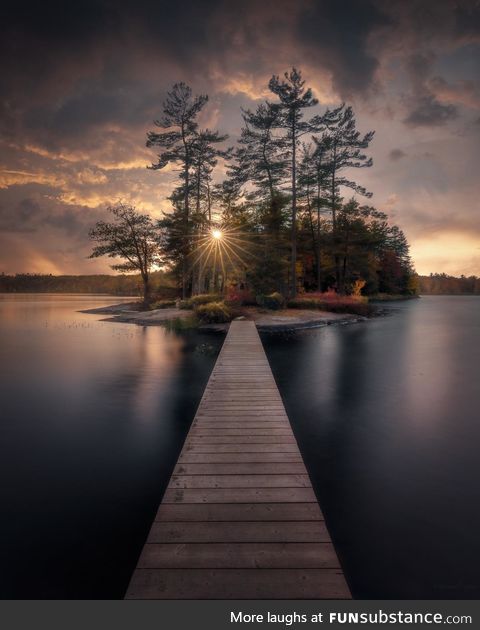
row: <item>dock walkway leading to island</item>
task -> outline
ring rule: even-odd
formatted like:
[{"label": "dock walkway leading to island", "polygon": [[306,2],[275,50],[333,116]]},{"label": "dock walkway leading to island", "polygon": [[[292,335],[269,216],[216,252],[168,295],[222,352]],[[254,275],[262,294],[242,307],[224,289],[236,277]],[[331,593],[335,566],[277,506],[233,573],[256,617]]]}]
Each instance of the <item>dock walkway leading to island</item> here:
[{"label": "dock walkway leading to island", "polygon": [[234,321],[231,325],[135,570],[126,595],[127,599],[319,599],[350,598],[350,593],[312,487],[255,325],[249,321]]}]

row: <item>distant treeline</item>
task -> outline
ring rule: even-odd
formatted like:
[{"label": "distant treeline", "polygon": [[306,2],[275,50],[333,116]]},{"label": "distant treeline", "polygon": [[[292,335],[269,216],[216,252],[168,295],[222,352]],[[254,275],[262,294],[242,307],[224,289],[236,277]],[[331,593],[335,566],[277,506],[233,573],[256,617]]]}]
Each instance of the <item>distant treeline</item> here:
[{"label": "distant treeline", "polygon": [[463,276],[459,277],[450,276],[445,274],[431,274],[428,276],[419,276],[419,294],[442,295],[480,295],[480,277],[472,276],[467,277]]},{"label": "distant treeline", "polygon": [[[139,274],[125,275],[126,274],[112,275],[53,275],[31,274],[20,274],[12,275],[0,274],[0,292],[13,292],[26,293],[30,292],[49,293],[103,293],[115,295],[133,296],[142,295],[143,285]],[[153,293],[168,297],[176,295],[177,291],[163,272],[153,272],[151,277]]]},{"label": "distant treeline", "polygon": [[[62,275],[20,274],[12,275],[0,274],[0,292],[87,293],[102,293],[127,296],[142,296],[143,285],[139,274],[99,275]],[[444,295],[480,295],[480,278],[475,276],[463,277],[457,277],[441,274],[431,274],[427,276],[418,276],[419,294]],[[178,291],[167,274],[158,271],[152,273],[152,286],[154,294],[166,297],[176,296]]]}]

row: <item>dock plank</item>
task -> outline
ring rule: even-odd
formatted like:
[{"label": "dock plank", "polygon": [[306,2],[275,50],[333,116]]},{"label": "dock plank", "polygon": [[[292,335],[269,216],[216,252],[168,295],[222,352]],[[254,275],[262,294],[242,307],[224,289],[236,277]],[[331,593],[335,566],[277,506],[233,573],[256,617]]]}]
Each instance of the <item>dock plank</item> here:
[{"label": "dock plank", "polygon": [[287,415],[257,331],[253,322],[237,321],[232,323],[210,378],[127,590],[127,599],[296,599],[349,598],[350,594]]},{"label": "dock plank", "polygon": [[302,462],[266,462],[234,463],[229,461],[225,463],[212,462],[210,463],[181,463],[176,466],[174,470],[174,476],[191,475],[274,475],[272,476],[288,474],[286,475],[304,474],[304,466]]},{"label": "dock plank", "polygon": [[240,488],[294,488],[311,487],[308,475],[296,474],[239,474],[234,474],[178,475],[173,475],[171,479],[168,487],[174,489],[184,489],[225,488],[229,489]]},{"label": "dock plank", "polygon": [[133,575],[127,595],[129,599],[299,599],[349,599],[350,594],[342,572],[338,569],[197,569],[193,568],[183,569],[160,568],[156,569],[143,569],[137,568]]},{"label": "dock plank", "polygon": [[269,521],[284,522],[314,520],[324,520],[318,503],[308,503],[296,503],[293,511],[290,504],[279,503],[221,504],[161,504],[155,520],[173,522],[201,522],[234,521],[238,522],[247,521],[256,521],[265,522]]},{"label": "dock plank", "polygon": [[188,543],[229,542],[282,542],[286,543],[295,542],[331,542],[323,519],[314,521],[276,522],[265,522],[247,521],[239,523],[235,521],[194,523],[154,522],[146,543],[162,543],[183,542]]},{"label": "dock plank", "polygon": [[288,568],[318,568],[341,569],[333,546],[330,542],[318,543],[303,542],[299,543],[237,543],[214,543],[146,544],[139,560],[138,567],[143,569],[168,568]]}]

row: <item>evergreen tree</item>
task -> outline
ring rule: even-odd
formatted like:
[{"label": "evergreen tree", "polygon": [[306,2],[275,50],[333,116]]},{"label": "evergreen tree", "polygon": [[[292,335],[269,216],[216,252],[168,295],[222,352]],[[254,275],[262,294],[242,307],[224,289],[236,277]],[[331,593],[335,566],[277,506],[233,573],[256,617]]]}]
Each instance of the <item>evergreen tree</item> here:
[{"label": "evergreen tree", "polygon": [[[362,151],[368,147],[373,137],[375,132],[371,131],[362,136],[356,128],[356,122],[352,108],[343,105],[332,114],[328,129],[323,135],[320,141],[316,139],[328,154],[328,167],[330,178],[330,203],[334,244],[338,237],[337,230],[337,208],[340,200],[339,193],[340,186],[350,188],[358,194],[368,197],[373,195],[357,183],[345,177],[342,173],[345,169],[370,167],[373,163],[372,159],[367,157]],[[340,255],[335,252],[337,290],[341,293],[344,289],[341,285]]]},{"label": "evergreen tree", "polygon": [[147,133],[147,147],[159,147],[163,150],[158,154],[158,161],[149,167],[154,170],[164,169],[169,163],[179,163],[181,167],[181,175],[182,183],[181,194],[183,198],[183,244],[180,254],[182,269],[182,293],[185,298],[187,291],[187,259],[190,247],[189,238],[191,182],[191,170],[193,166],[194,152],[194,146],[197,139],[198,124],[196,119],[208,100],[208,95],[193,96],[191,88],[183,83],[176,83],[168,94],[163,104],[163,112],[161,117],[154,121],[155,125],[164,131],[160,132],[151,131]]},{"label": "evergreen tree", "polygon": [[327,204],[326,190],[328,183],[327,147],[323,141],[313,137],[314,143],[303,144],[298,178],[299,196],[303,198],[308,227],[311,239],[311,247],[315,261],[315,281],[317,290],[321,290],[322,279],[321,262],[322,236],[322,214]]},{"label": "evergreen tree", "polygon": [[283,80],[274,75],[270,80],[269,88],[279,99],[278,109],[279,115],[277,126],[285,130],[285,138],[289,148],[290,163],[289,167],[291,182],[290,188],[291,194],[291,282],[290,294],[293,298],[296,294],[297,288],[297,153],[299,144],[303,135],[310,132],[318,131],[321,127],[323,120],[318,116],[308,121],[304,120],[304,109],[312,107],[318,104],[318,100],[313,97],[311,88],[305,88],[305,82],[302,78],[302,74],[295,67],[289,72],[285,72]]},{"label": "evergreen tree", "polygon": [[202,202],[204,206],[204,213],[210,223],[212,219],[211,212],[211,193],[212,171],[217,164],[219,158],[228,159],[231,151],[219,149],[216,145],[225,142],[228,138],[227,134],[222,135],[217,131],[212,131],[208,129],[199,132],[193,140],[192,145],[193,184],[195,203],[195,211],[198,216],[202,211]]},{"label": "evergreen tree", "polygon": [[263,103],[258,106],[256,111],[244,110],[243,115],[244,124],[235,154],[236,166],[232,170],[237,180],[242,183],[250,182],[254,185],[255,198],[262,201],[269,200],[272,207],[275,205],[279,191],[287,176],[288,156],[288,147],[284,138],[275,135],[275,129],[279,126],[280,116],[280,108],[269,103]]}]

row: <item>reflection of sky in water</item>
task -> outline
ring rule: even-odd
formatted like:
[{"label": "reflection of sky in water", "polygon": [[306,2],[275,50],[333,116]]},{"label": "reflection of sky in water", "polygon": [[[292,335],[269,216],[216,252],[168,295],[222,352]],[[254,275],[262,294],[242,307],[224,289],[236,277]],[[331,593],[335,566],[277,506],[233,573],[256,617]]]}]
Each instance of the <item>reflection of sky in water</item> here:
[{"label": "reflection of sky in water", "polygon": [[152,419],[158,411],[159,401],[158,393],[170,380],[180,357],[181,340],[159,327],[144,328],[131,325],[99,321],[106,316],[81,313],[76,310],[118,302],[118,298],[105,298],[78,296],[17,296],[13,300],[4,298],[0,301],[3,351],[9,358],[6,378],[11,388],[20,392],[27,382],[30,395],[43,395],[46,391],[67,397],[71,406],[79,405],[94,390],[101,399],[102,393],[113,393],[117,387],[122,390],[121,397],[135,415],[136,422]]},{"label": "reflection of sky in water", "polygon": [[[27,597],[121,597],[210,373],[222,338],[196,334],[180,337],[159,327],[143,327],[99,321],[101,316],[81,314],[76,309],[96,307],[119,299],[78,296],[16,296],[0,296],[0,475],[9,482],[0,486],[0,505],[9,518],[0,520],[0,594]],[[269,359],[353,591],[358,597],[476,597],[480,596],[479,540],[480,520],[478,444],[480,440],[478,370],[480,362],[480,298],[427,298],[391,306],[395,314],[354,326],[323,328],[285,340],[264,336]],[[212,349],[205,354],[198,351],[200,343]]]},{"label": "reflection of sky in water", "polygon": [[306,462],[356,597],[480,597],[480,568],[474,559],[480,554],[478,534],[480,527],[480,461],[477,450],[480,439],[478,369],[480,362],[480,297],[425,297],[419,300],[391,305],[392,315],[345,327],[329,327],[305,333],[292,340],[283,341],[264,336],[267,353]]},{"label": "reflection of sky in water", "polygon": [[[10,482],[0,490],[1,509],[11,517],[0,522],[0,553],[4,570],[0,570],[0,595],[31,597],[122,597],[132,570],[177,457],[214,362],[221,338],[195,334],[179,336],[160,327],[147,327],[99,321],[104,315],[83,314],[76,311],[120,302],[118,298],[91,296],[36,295],[0,295],[0,465],[2,477]],[[197,352],[197,344],[209,345],[210,353]]]}]

